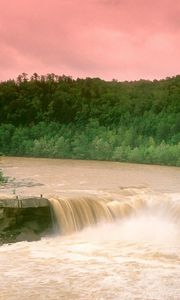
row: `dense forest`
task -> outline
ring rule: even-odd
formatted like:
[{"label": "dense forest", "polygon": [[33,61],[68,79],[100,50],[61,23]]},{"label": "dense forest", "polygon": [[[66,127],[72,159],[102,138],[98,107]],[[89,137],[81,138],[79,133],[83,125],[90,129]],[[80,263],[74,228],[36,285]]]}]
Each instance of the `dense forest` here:
[{"label": "dense forest", "polygon": [[47,157],[107,160],[162,164],[180,166],[180,76],[158,80],[150,81],[146,80],[118,82],[117,80],[105,81],[98,78],[74,79],[68,76],[58,76],[54,74],[40,75],[35,73],[30,77],[24,73],[15,80],[9,80],[0,83],[0,152],[4,155]]}]

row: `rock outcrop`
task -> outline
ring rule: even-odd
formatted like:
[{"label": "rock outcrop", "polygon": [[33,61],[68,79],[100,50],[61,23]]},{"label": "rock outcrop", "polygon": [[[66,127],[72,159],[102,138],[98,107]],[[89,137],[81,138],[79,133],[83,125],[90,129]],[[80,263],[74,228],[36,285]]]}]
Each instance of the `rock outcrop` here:
[{"label": "rock outcrop", "polygon": [[7,243],[11,243],[21,241],[31,241],[38,240],[42,237],[52,232],[53,228],[53,219],[50,205],[48,199],[40,197],[24,198],[4,197],[4,200],[1,196],[0,201],[0,244]]}]

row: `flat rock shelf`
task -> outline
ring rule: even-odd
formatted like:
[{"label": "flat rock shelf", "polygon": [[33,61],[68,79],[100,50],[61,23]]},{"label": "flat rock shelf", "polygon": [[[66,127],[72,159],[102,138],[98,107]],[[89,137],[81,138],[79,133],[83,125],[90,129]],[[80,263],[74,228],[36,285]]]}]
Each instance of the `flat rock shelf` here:
[{"label": "flat rock shelf", "polygon": [[48,199],[41,197],[21,197],[23,198],[15,197],[8,197],[2,196],[0,199],[0,244],[17,242],[24,241],[33,241],[41,239],[41,237],[45,236],[53,232],[53,226],[54,220],[52,211]]},{"label": "flat rock shelf", "polygon": [[49,206],[49,202],[47,198],[39,197],[7,197],[9,198],[4,197],[0,197],[0,208],[34,208],[43,207],[47,207]]}]

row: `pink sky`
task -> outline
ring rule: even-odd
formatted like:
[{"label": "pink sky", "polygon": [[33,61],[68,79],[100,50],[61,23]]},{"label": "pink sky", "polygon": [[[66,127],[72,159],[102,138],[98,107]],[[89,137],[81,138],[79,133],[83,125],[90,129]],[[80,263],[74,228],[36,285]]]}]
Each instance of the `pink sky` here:
[{"label": "pink sky", "polygon": [[52,73],[70,75],[74,77],[98,77],[109,80],[113,78],[120,80],[150,79],[159,78],[180,74],[180,0],[174,0],[8,0],[0,0],[0,81],[12,78],[23,72],[30,74],[34,72],[41,74]]}]

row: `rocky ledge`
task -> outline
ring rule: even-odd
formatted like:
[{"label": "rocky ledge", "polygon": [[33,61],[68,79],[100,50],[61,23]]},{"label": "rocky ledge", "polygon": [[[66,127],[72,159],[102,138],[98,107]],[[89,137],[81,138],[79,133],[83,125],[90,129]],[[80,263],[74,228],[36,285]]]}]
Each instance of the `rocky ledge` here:
[{"label": "rocky ledge", "polygon": [[24,198],[12,197],[0,197],[0,244],[6,243],[10,243],[22,241],[33,241],[38,240],[42,237],[49,234],[53,232],[53,215],[49,203],[48,199],[41,197],[28,197]]}]

